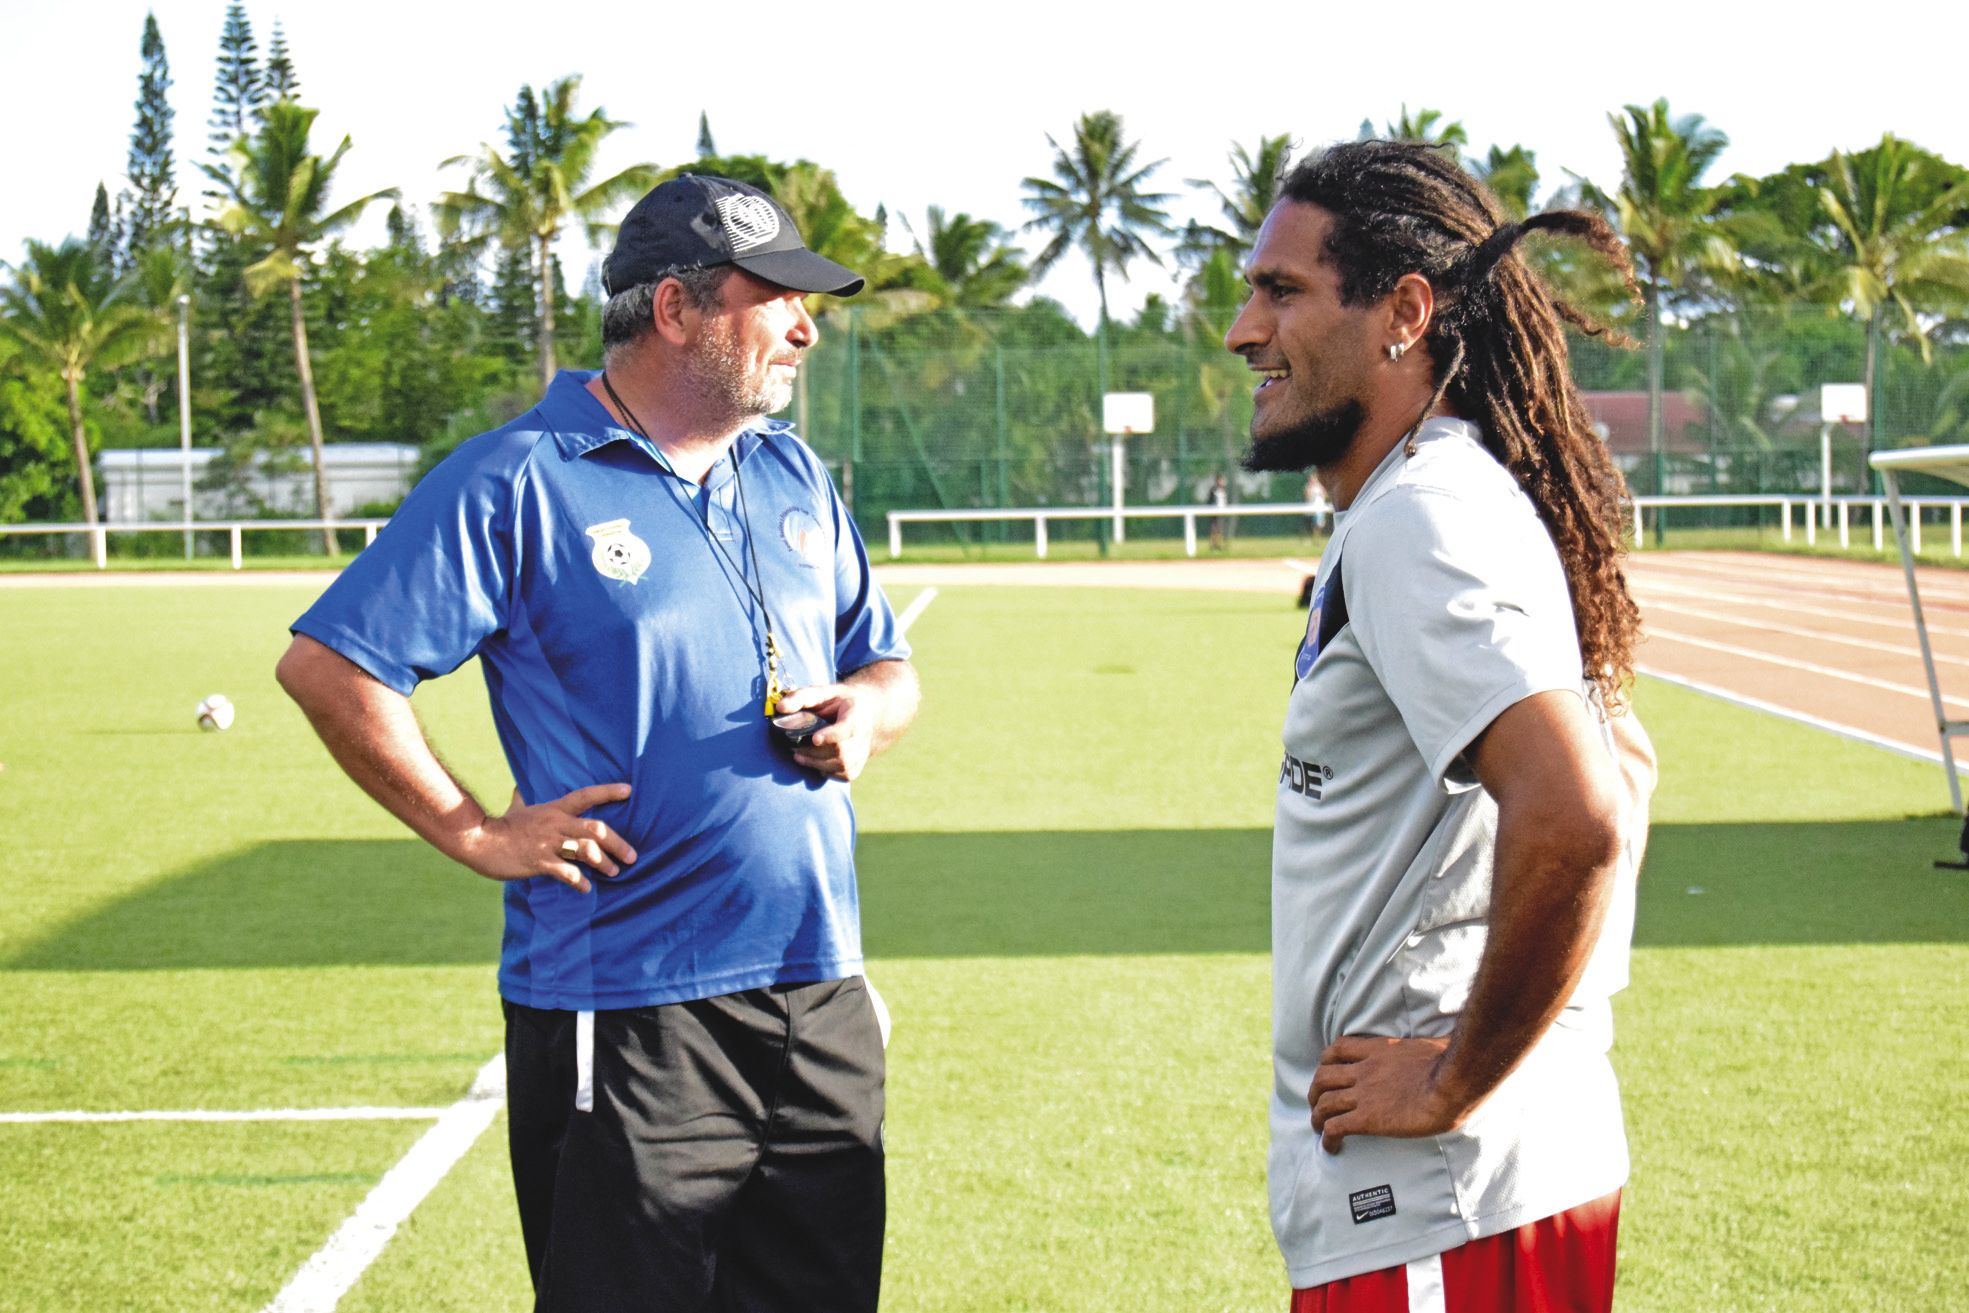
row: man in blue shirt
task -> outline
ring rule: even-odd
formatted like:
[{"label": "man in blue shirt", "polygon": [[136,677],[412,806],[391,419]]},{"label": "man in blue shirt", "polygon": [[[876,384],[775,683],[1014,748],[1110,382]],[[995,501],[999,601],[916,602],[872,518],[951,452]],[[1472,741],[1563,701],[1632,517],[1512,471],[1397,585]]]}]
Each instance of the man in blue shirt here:
[{"label": "man in blue shirt", "polygon": [[[799,362],[818,335],[803,294],[853,295],[863,279],[806,249],[788,215],[765,194],[730,180],[686,175],[657,187],[631,210],[605,268],[604,370],[561,373],[532,412],[468,442],[420,483],[386,528],[296,624],[277,673],[344,770],[439,851],[506,887],[500,983],[506,1014],[512,1164],[539,1309],[874,1310],[884,1222],[881,1034],[862,970],[848,782],[909,725],[919,697],[907,647],[824,467],[784,422],[764,418],[788,403]],[[421,733],[408,702],[415,685],[479,656],[516,788],[511,807],[494,816],[448,773]]]}]

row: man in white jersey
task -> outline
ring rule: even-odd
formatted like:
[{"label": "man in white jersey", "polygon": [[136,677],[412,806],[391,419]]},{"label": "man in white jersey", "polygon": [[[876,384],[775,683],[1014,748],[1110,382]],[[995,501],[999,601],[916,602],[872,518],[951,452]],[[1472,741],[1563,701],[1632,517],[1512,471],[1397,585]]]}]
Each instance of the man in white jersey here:
[{"label": "man in white jersey", "polygon": [[1619,1193],[1629,1170],[1610,1047],[1610,995],[1624,984],[1653,755],[1623,699],[1638,619],[1621,572],[1621,479],[1593,432],[1570,379],[1560,318],[1582,324],[1512,251],[1528,229],[1583,238],[1627,270],[1617,239],[1598,217],[1561,212],[1510,225],[1484,188],[1438,150],[1400,142],[1339,145],[1295,167],[1259,234],[1245,273],[1253,294],[1225,339],[1258,372],[1248,469],[1318,471],[1338,513],[1295,664],[1278,786],[1273,889],[1275,1071],[1269,1173],[1272,1217],[1299,1313],[1393,1313],[1397,1310],[1597,1310],[1610,1308]]}]

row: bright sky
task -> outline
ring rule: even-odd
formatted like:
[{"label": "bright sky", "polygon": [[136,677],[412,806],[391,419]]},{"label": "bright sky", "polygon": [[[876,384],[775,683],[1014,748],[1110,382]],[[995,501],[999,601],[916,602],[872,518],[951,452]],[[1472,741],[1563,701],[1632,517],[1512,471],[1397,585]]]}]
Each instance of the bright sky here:
[{"label": "bright sky", "polygon": [[[1853,11],[1812,5],[1788,9],[1664,0],[1646,8],[1452,3],[1245,6],[1039,3],[792,5],[776,0],[700,8],[576,0],[530,5],[491,0],[468,6],[351,0],[328,4],[250,0],[248,11],[263,59],[277,18],[283,24],[324,154],[346,133],[355,141],[337,179],[340,199],[395,185],[423,217],[434,193],[464,178],[439,174],[438,162],[500,138],[502,111],[521,85],[582,73],[582,103],[635,125],[611,138],[602,167],[692,159],[701,109],[722,152],[812,159],[835,170],[849,199],[867,213],[879,202],[918,225],[930,203],[1015,226],[1023,221],[1020,179],[1049,171],[1048,133],[1065,141],[1078,114],[1103,107],[1121,114],[1145,161],[1168,158],[1155,180],[1178,195],[1179,220],[1206,210],[1185,179],[1230,180],[1229,145],[1287,131],[1304,146],[1353,136],[1363,117],[1382,124],[1407,106],[1438,108],[1467,125],[1473,149],[1521,142],[1534,150],[1549,188],[1572,170],[1611,187],[1620,168],[1607,112],[1665,95],[1674,113],[1699,112],[1732,139],[1715,175],[1765,171],[1875,141],[1887,130],[1969,164],[1960,57],[1969,26],[1958,3],[1900,5],[1880,30],[1834,26]],[[224,0],[0,0],[0,120],[11,127],[0,157],[11,185],[0,199],[0,260],[18,260],[23,239],[84,233],[96,182],[122,187],[147,8],[156,11],[172,71],[179,188],[197,201]],[[1086,264],[1068,259],[1040,287],[1091,322],[1095,297]],[[1138,265],[1110,297],[1119,316],[1174,284],[1152,266]],[[582,278],[592,258],[577,241],[562,252],[572,280]],[[380,211],[357,238],[380,239]]]}]

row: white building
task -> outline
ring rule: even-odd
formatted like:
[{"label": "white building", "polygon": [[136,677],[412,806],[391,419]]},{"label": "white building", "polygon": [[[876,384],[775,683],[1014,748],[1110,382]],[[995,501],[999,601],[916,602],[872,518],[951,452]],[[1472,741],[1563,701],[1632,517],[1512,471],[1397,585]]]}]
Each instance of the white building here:
[{"label": "white building", "polygon": [[[104,519],[110,523],[177,522],[183,519],[183,471],[186,455],[178,448],[104,450],[97,456]],[[198,486],[210,463],[220,454],[215,448],[192,448],[190,455],[195,520],[217,520],[252,514],[260,507],[299,518],[314,517],[313,470],[304,450],[298,467],[263,462],[245,476],[241,488],[204,489]],[[327,444],[324,453],[329,513],[342,517],[367,504],[396,501],[406,494],[415,478],[419,449],[404,444]]]}]

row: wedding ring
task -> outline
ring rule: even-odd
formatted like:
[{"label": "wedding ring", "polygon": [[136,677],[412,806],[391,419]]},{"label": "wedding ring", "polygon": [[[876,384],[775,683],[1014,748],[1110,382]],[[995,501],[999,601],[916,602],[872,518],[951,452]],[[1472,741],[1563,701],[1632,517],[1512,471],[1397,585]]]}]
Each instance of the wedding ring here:
[{"label": "wedding ring", "polygon": [[559,851],[562,856],[569,858],[577,857],[579,849],[577,840],[570,838],[562,841],[559,847]]}]

